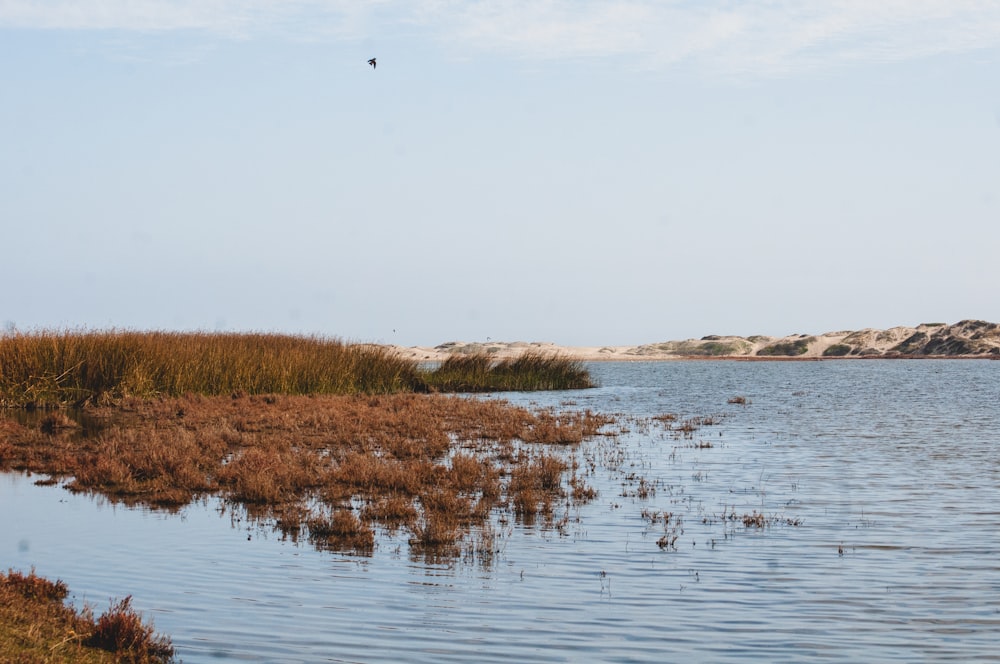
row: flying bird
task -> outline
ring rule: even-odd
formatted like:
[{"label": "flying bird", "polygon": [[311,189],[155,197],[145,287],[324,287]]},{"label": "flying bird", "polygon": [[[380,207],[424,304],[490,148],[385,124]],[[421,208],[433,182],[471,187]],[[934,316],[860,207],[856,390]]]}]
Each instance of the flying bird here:
[{"label": "flying bird", "polygon": [[376,67],[376,58],[372,58],[368,60],[368,64],[370,64],[373,68],[374,70]]}]

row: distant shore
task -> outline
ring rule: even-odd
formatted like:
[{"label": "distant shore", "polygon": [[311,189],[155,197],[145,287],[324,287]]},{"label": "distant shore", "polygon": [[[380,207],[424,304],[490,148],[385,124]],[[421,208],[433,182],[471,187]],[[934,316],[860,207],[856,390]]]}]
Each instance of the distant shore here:
[{"label": "distant shore", "polygon": [[912,327],[900,326],[883,330],[867,328],[855,331],[838,331],[812,335],[797,334],[780,337],[757,335],[747,337],[711,335],[696,339],[660,342],[634,346],[566,346],[548,342],[470,342],[452,341],[432,347],[414,346],[391,346],[392,350],[405,358],[428,362],[442,361],[453,355],[487,354],[501,360],[529,353],[561,356],[583,361],[680,361],[703,360],[764,361],[810,361],[832,359],[1000,359],[1000,325],[978,320],[965,320],[955,324],[929,323]]}]

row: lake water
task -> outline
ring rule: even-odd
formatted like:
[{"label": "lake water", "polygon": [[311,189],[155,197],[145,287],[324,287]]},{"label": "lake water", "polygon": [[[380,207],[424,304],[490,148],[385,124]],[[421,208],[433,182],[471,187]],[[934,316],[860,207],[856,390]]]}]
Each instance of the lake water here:
[{"label": "lake water", "polygon": [[[134,596],[133,605],[171,637],[182,661],[340,662],[787,661],[999,661],[1000,643],[1000,361],[882,361],[852,360],[815,362],[720,362],[600,363],[589,366],[602,387],[586,391],[499,395],[517,402],[622,414],[630,431],[618,439],[587,442],[575,454],[593,470],[587,481],[601,492],[596,500],[572,512],[562,530],[507,523],[493,563],[457,560],[434,563],[410,556],[404,539],[382,538],[371,557],[322,552],[239,522],[212,500],[169,514],[114,506],[15,474],[0,475],[0,565],[66,580],[77,603],[87,601],[103,611],[112,597]],[[716,423],[678,440],[661,426],[633,420],[668,413],[687,417],[715,416]],[[764,514],[765,527],[744,526],[742,515]],[[659,510],[674,515],[668,528],[648,517]],[[672,547],[657,544],[664,535],[677,537]],[[734,396],[746,397],[748,406],[727,403]]]}]

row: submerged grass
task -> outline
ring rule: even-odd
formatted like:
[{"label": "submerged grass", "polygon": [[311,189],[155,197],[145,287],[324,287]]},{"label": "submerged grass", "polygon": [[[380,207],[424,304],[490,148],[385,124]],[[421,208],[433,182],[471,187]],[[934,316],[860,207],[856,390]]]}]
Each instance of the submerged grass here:
[{"label": "submerged grass", "polygon": [[95,492],[124,503],[174,507],[206,495],[218,495],[260,521],[270,522],[293,539],[305,534],[316,546],[367,552],[375,545],[375,527],[409,531],[411,545],[422,550],[455,545],[469,533],[486,527],[492,514],[504,513],[548,520],[562,499],[580,503],[595,496],[578,478],[566,479],[565,448],[597,434],[612,418],[585,412],[532,411],[501,401],[429,394],[284,396],[280,395],[207,397],[193,394],[178,398],[126,399],[112,407],[87,406],[88,417],[107,420],[108,425],[84,436],[69,427],[49,428],[45,417],[33,425],[0,419],[0,470],[21,470],[61,479],[71,491]]},{"label": "submerged grass", "polygon": [[131,597],[113,603],[108,611],[95,619],[89,606],[79,611],[65,604],[69,588],[61,581],[52,581],[36,575],[33,569],[28,575],[13,569],[5,573],[0,572],[0,661],[13,663],[58,662],[105,663],[118,662],[153,663],[173,661],[174,651],[169,638],[156,635],[152,626],[144,622],[131,606]]},{"label": "submerged grass", "polygon": [[253,394],[375,394],[430,391],[463,392],[567,389],[593,386],[582,364],[565,358],[529,354],[496,362],[484,355],[453,357],[434,369],[422,369],[416,361],[404,358],[384,346],[343,342],[337,339],[259,333],[147,332],[113,331],[53,331],[19,332],[0,335],[0,407],[42,407],[114,403],[130,397],[147,398],[195,393],[204,395]]}]

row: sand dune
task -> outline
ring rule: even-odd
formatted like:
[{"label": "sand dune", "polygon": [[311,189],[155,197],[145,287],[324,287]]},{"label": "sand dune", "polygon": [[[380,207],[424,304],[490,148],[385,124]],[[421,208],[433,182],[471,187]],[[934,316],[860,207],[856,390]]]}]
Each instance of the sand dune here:
[{"label": "sand dune", "polygon": [[486,353],[499,358],[515,357],[526,352],[566,356],[588,361],[618,361],[698,359],[800,359],[898,357],[990,357],[1000,359],[1000,325],[978,320],[965,320],[952,325],[931,323],[910,327],[900,326],[883,330],[865,329],[854,331],[838,331],[812,335],[800,334],[778,337],[757,335],[748,337],[711,335],[697,339],[653,343],[636,346],[563,346],[547,342],[470,342],[452,341],[432,347],[392,347],[406,357],[424,361],[441,361],[454,354]]}]

